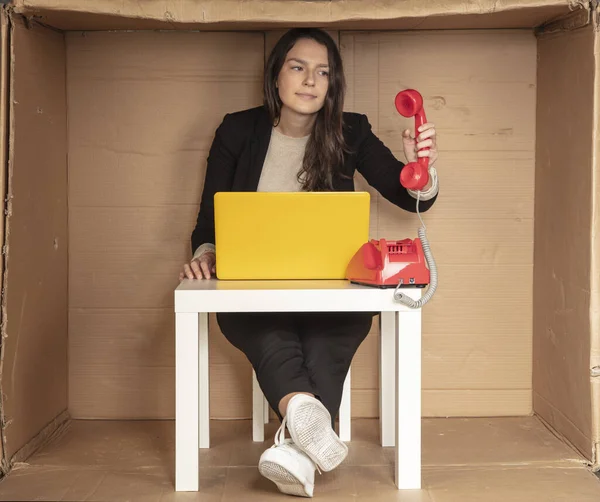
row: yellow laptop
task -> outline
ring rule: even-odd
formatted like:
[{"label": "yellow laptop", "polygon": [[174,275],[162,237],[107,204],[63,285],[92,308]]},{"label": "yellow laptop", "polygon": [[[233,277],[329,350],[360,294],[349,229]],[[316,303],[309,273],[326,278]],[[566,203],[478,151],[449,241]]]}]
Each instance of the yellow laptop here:
[{"label": "yellow laptop", "polygon": [[344,279],[347,265],[353,256],[369,237],[370,196],[368,192],[218,192],[214,197],[216,234],[217,278],[224,280],[283,280],[306,279]]}]

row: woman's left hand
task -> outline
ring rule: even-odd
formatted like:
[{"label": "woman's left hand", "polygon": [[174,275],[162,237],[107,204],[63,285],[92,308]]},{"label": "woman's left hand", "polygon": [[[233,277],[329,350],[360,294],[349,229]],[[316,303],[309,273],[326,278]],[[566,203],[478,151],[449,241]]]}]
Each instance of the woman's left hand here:
[{"label": "woman's left hand", "polygon": [[[404,153],[408,162],[415,162],[420,157],[429,157],[429,166],[432,166],[436,161],[438,157],[438,154],[436,142],[436,132],[434,124],[430,123],[426,123],[418,128],[418,135],[416,139],[411,133],[409,129],[405,130],[402,135]],[[429,147],[427,150],[419,151],[420,149]]]}]

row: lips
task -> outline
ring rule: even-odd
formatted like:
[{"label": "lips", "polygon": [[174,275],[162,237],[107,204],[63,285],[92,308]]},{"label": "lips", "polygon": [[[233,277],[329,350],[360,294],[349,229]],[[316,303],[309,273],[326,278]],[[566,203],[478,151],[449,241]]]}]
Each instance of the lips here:
[{"label": "lips", "polygon": [[296,95],[304,99],[316,99],[316,96],[311,94],[303,93],[296,93]]}]

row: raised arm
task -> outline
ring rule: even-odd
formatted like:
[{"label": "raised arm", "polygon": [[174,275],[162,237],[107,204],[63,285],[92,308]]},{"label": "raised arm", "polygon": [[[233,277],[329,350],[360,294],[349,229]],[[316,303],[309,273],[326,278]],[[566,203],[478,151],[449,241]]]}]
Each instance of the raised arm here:
[{"label": "raised arm", "polygon": [[[416,192],[408,190],[400,184],[400,173],[405,164],[397,159],[390,150],[373,132],[370,124],[366,116],[361,114],[358,119],[357,169],[365,178],[367,182],[389,201],[397,206],[410,212],[416,212]],[[434,167],[430,167],[431,187],[426,191],[421,193],[419,205],[419,211],[424,212],[431,208],[437,199],[438,191],[437,174]]]}]

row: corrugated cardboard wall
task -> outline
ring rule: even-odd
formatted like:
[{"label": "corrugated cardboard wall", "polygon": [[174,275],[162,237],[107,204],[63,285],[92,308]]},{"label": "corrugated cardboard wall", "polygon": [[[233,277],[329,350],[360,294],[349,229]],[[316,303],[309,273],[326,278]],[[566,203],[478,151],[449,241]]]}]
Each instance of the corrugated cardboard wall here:
[{"label": "corrugated cardboard wall", "polygon": [[[69,315],[70,327],[70,410],[75,417],[174,417],[174,350],[173,293],[181,266],[190,256],[189,237],[196,219],[208,152],[217,126],[226,112],[260,104],[264,38],[262,33],[231,34],[227,33],[90,33],[67,34],[69,118],[70,285]],[[215,416],[236,416],[244,412],[250,389],[250,368],[213,330],[211,337],[212,410]]]},{"label": "corrugated cardboard wall", "polygon": [[[439,267],[440,285],[432,301],[423,310],[423,411],[425,415],[491,415],[522,414],[530,412],[531,332],[531,287],[533,224],[534,132],[536,83],[535,70],[536,50],[533,35],[526,31],[476,31],[354,34],[342,32],[341,43],[349,82],[348,109],[367,114],[376,133],[398,158],[403,159],[400,131],[415,124],[398,114],[393,105],[396,93],[407,87],[419,89],[426,98],[425,108],[429,121],[436,123],[440,153],[438,167],[441,195],[434,208],[424,215],[432,250]],[[419,219],[399,210],[371,190],[376,203],[373,237],[399,238],[416,236]]]},{"label": "corrugated cardboard wall", "polygon": [[[70,410],[75,417],[173,417],[174,394],[172,293],[181,263],[189,257],[189,240],[201,191],[207,152],[222,114],[260,104],[264,50],[273,44],[273,36],[260,33],[132,33],[122,34],[68,34],[70,253]],[[347,110],[367,113],[376,133],[402,159],[400,131],[411,122],[398,115],[393,106],[394,95],[404,87],[418,87],[426,97],[427,113],[438,129],[441,157],[438,165],[443,196],[425,219],[440,273],[440,288],[424,312],[424,414],[429,415],[517,415],[531,412],[531,316],[536,42],[530,31],[339,34],[349,83]],[[216,418],[250,417],[250,367],[242,354],[230,346],[211,323],[211,415]],[[376,321],[353,364],[353,416],[377,416],[379,331]],[[415,237],[419,220],[393,207],[373,193],[373,235],[394,238]],[[360,178],[358,188],[367,188]]]},{"label": "corrugated cardboard wall", "polygon": [[542,37],[539,42],[536,197],[535,209],[534,326],[533,382],[534,410],[567,438],[589,458],[591,458],[592,419],[589,365],[590,357],[590,305],[592,233],[598,231],[592,227],[592,171],[594,108],[593,104],[595,73],[594,49],[595,35],[592,26],[572,32],[564,32]]},{"label": "corrugated cardboard wall", "polygon": [[67,181],[65,47],[63,34],[34,25],[29,29],[17,21],[12,34],[11,141],[10,147],[6,242],[8,249],[7,268],[5,275],[3,361],[2,374],[3,422],[7,459],[11,456],[67,408]]}]

